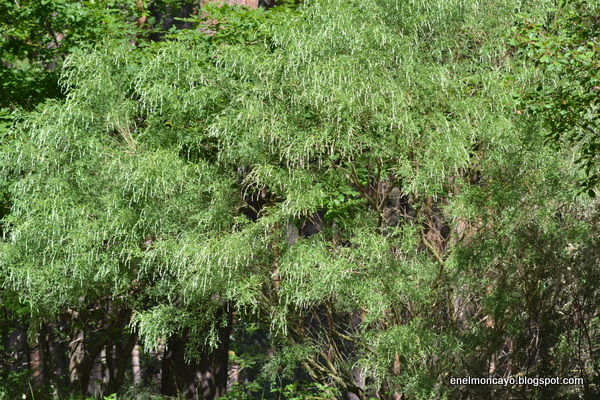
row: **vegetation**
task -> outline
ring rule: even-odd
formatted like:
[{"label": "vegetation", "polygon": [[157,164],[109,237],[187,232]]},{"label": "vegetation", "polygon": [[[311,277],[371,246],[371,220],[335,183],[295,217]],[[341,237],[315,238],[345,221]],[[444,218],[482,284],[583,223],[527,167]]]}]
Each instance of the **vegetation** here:
[{"label": "vegetation", "polygon": [[[309,0],[258,8],[184,2],[55,2],[60,8],[54,31],[72,32],[73,42],[48,56],[34,50],[12,51],[5,63],[5,125],[0,126],[0,189],[4,197],[0,252],[2,325],[0,398],[211,399],[444,399],[517,398],[595,399],[600,391],[600,321],[599,317],[600,203],[592,197],[596,183],[597,8],[580,3],[560,5],[545,1],[398,0]],[[495,378],[581,378],[576,384],[452,384],[456,377]],[[30,27],[49,19],[51,3],[34,1],[11,9]],[[2,45],[18,39],[24,49],[46,47],[31,31],[2,25]],[[17,76],[35,77],[49,57],[58,61],[47,86],[28,91]]]},{"label": "vegetation", "polygon": [[600,26],[597,19],[599,8],[582,2],[566,3],[546,17],[546,21],[542,22],[539,18],[524,18],[519,26],[512,42],[519,47],[519,52],[524,58],[534,61],[544,78],[536,80],[537,85],[532,85],[529,90],[525,90],[518,95],[524,109],[547,123],[548,137],[558,144],[574,145],[580,149],[579,161],[586,172],[586,178],[582,183],[590,196],[595,196],[594,189],[600,182],[596,164],[600,136],[597,125],[597,100],[600,87],[598,45],[600,38]]}]

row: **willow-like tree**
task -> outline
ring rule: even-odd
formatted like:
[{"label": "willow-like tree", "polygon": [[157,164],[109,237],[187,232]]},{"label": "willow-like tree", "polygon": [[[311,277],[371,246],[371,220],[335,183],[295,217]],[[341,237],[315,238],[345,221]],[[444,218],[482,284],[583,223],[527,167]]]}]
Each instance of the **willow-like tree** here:
[{"label": "willow-like tree", "polygon": [[[63,77],[69,97],[26,116],[17,129],[18,146],[3,149],[4,172],[18,179],[11,192],[14,204],[8,219],[12,231],[0,250],[5,287],[12,289],[40,320],[110,302],[141,337],[147,349],[166,346],[180,357],[183,344],[198,373],[222,377],[232,324],[243,319],[258,321],[271,331],[271,355],[262,372],[270,376],[297,379],[299,366],[305,376],[350,398],[403,398],[511,396],[510,388],[450,386],[451,376],[509,377],[518,374],[584,376],[588,385],[580,391],[592,396],[597,372],[597,257],[594,211],[587,200],[577,200],[569,149],[558,152],[545,146],[540,128],[516,121],[505,73],[513,68],[503,34],[518,2],[434,1],[323,1],[306,2],[300,13],[272,19],[257,11],[245,16],[214,8],[216,34],[188,33],[146,50],[110,43],[92,53],[69,58]],[[210,398],[222,393],[223,382],[189,378],[174,388]],[[570,395],[571,387],[521,388],[534,396]]]}]

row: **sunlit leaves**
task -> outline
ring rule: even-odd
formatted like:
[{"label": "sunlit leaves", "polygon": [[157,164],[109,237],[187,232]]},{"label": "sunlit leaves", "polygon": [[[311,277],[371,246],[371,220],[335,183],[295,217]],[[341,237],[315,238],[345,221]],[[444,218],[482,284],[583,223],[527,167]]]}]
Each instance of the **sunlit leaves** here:
[{"label": "sunlit leaves", "polygon": [[521,109],[544,121],[549,130],[548,139],[559,145],[568,145],[577,148],[580,155],[578,162],[586,176],[582,183],[583,188],[591,197],[595,196],[594,188],[600,183],[597,158],[600,135],[598,121],[598,93],[600,86],[598,41],[600,34],[597,18],[597,7],[582,2],[564,3],[558,9],[549,9],[545,22],[539,18],[523,17],[511,42],[518,48],[521,58],[534,63],[543,75],[517,95]]},{"label": "sunlit leaves", "polygon": [[[509,94],[512,83],[525,79],[506,80],[506,70],[512,71],[510,48],[500,38],[517,5],[507,0],[486,4],[474,1],[424,2],[322,0],[308,3],[295,15],[233,9],[211,9],[220,24],[214,37],[194,32],[170,35],[169,41],[142,48],[110,41],[92,52],[70,56],[62,75],[68,99],[47,104],[17,127],[15,146],[2,151],[3,176],[14,178],[11,234],[1,251],[9,286],[20,291],[22,301],[49,313],[81,303],[79,298],[118,293],[135,307],[135,324],[149,348],[158,346],[167,336],[187,330],[197,334],[193,346],[215,345],[214,310],[226,305],[243,317],[259,320],[272,334],[279,354],[267,370],[282,361],[289,372],[309,361],[330,360],[322,354],[333,342],[347,347],[318,380],[343,385],[358,365],[378,390],[385,381],[420,399],[445,396],[444,380],[451,368],[469,369],[457,362],[459,356],[480,357],[478,348],[490,332],[484,321],[518,305],[532,287],[525,278],[544,260],[563,260],[552,255],[552,245],[565,246],[557,239],[559,205],[572,200],[570,152],[559,153],[545,146],[535,127],[517,125]],[[460,302],[472,307],[474,317],[458,324]],[[505,322],[516,332],[520,321],[513,311]],[[576,59],[584,63],[596,55],[584,52]],[[536,236],[545,243],[538,248],[530,244]]]}]

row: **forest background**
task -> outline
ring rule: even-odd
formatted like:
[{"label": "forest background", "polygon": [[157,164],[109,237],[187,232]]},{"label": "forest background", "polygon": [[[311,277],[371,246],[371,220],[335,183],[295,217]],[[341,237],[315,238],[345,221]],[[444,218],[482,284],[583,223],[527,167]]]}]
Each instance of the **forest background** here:
[{"label": "forest background", "polygon": [[[599,183],[600,5],[595,2],[540,0],[372,0],[240,1],[221,6],[206,1],[166,0],[146,1],[0,0],[0,399],[372,399],[597,399],[600,394],[600,203],[594,198]],[[502,378],[582,378],[576,385],[452,385],[452,377]]]}]

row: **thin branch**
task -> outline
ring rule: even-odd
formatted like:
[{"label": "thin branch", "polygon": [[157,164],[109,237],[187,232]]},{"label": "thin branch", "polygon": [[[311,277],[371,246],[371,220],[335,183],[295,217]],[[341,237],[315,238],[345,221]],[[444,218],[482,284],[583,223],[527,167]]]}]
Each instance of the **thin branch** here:
[{"label": "thin branch", "polygon": [[584,129],[600,138],[600,133],[599,133],[593,129],[587,126],[584,126],[583,129]]},{"label": "thin branch", "polygon": [[423,231],[424,230],[421,230],[421,234],[422,240],[425,245],[429,250],[434,257],[441,265],[442,267],[445,263],[445,262],[438,252],[436,250],[432,244],[427,240]]}]

